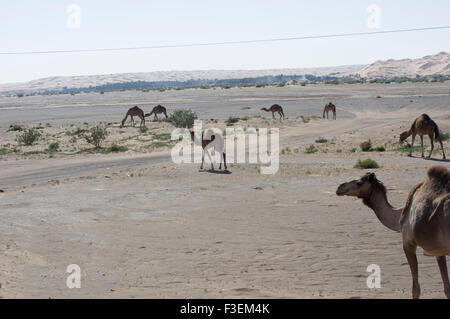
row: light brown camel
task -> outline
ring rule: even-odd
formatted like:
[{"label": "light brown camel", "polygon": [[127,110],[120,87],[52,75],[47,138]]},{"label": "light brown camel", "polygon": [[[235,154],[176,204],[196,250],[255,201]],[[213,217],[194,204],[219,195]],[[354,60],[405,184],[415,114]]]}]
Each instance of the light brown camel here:
[{"label": "light brown camel", "polygon": [[264,107],[260,109],[267,112],[272,112],[272,115],[274,119],[274,114],[276,111],[279,115],[281,120],[282,117],[284,120],[284,114],[283,109],[280,105],[276,104],[274,104],[268,109]]},{"label": "light brown camel", "polygon": [[354,196],[362,199],[364,204],[371,208],[383,225],[392,230],[402,233],[404,252],[410,267],[413,280],[412,293],[413,299],[420,298],[420,288],[418,278],[418,266],[416,254],[417,245],[422,247],[426,256],[435,256],[439,267],[444,287],[445,294],[450,300],[450,286],[447,269],[446,256],[450,254],[450,173],[445,167],[437,166],[428,169],[427,180],[416,185],[411,189],[404,207],[396,210],[388,203],[386,187],[376,178],[375,173],[368,173],[359,179],[340,185],[335,193],[339,196]]},{"label": "light brown camel", "polygon": [[430,158],[432,154],[434,147],[433,138],[440,143],[443,155],[443,159],[446,158],[444,150],[442,141],[441,141],[439,129],[436,123],[426,114],[422,114],[422,115],[415,119],[410,129],[400,134],[400,144],[404,141],[410,136],[412,135],[412,141],[409,156],[412,156],[412,152],[415,139],[416,135],[419,135],[421,139],[422,157],[424,157],[423,135],[427,135],[430,139],[431,145],[431,149],[428,158]]},{"label": "light brown camel", "polygon": [[165,107],[161,105],[158,105],[154,107],[150,113],[145,114],[145,117],[152,116],[150,115],[154,114],[154,119],[157,120],[158,120],[157,114],[164,114],[167,119],[168,115],[167,117],[167,111]]},{"label": "light brown camel", "polygon": [[129,116],[131,117],[131,123],[134,128],[135,123],[134,120],[134,116],[138,116],[141,120],[141,126],[144,125],[145,127],[145,118],[143,110],[138,107],[139,106],[134,106],[134,107],[129,109],[126,114],[125,118],[122,120],[121,127],[124,126],[124,125],[126,121]]},{"label": "light brown camel", "polygon": [[323,117],[325,120],[325,114],[327,119],[328,119],[328,114],[330,111],[333,112],[333,119],[336,120],[336,106],[331,102],[329,102],[329,103],[325,105],[323,112]]},{"label": "light brown camel", "polygon": [[[214,145],[210,144],[215,140],[215,135],[211,135],[211,139],[210,140],[206,140],[204,139],[204,135],[202,132],[202,161],[200,169],[203,169],[204,159],[205,152],[208,152],[208,148],[209,149]],[[221,141],[218,146],[219,146],[220,151],[222,151],[221,161],[220,162],[219,169],[221,169],[222,165],[222,159],[223,157],[224,167],[227,171],[226,156],[225,152],[223,152],[223,144]],[[211,168],[214,172],[214,169],[213,162],[209,153],[208,154],[211,164]],[[190,131],[191,138],[192,142],[196,143],[195,142],[194,136],[194,132]],[[214,147],[216,146],[215,144]]]}]

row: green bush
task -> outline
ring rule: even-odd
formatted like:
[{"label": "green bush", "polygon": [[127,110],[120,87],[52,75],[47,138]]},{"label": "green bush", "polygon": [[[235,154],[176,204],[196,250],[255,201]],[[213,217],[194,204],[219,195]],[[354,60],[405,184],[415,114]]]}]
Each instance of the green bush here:
[{"label": "green bush", "polygon": [[25,129],[24,132],[16,137],[16,141],[20,144],[30,145],[34,144],[34,142],[38,140],[41,135],[41,134],[38,130],[31,128],[33,129]]},{"label": "green bush", "polygon": [[120,146],[115,143],[114,143],[106,150],[108,153],[113,152],[115,153],[120,152],[124,152],[128,150],[129,149],[125,146]]},{"label": "green bush", "polygon": [[47,151],[51,153],[54,153],[58,151],[59,149],[59,144],[58,142],[55,142],[51,143],[48,147]]},{"label": "green bush", "polygon": [[320,137],[314,141],[317,143],[327,143],[328,141],[326,138]]},{"label": "green bush", "polygon": [[350,151],[351,153],[355,153],[357,149],[355,148],[354,148],[350,149]]},{"label": "green bush", "polygon": [[372,151],[372,144],[370,138],[369,140],[364,142],[360,144],[360,147],[363,152],[368,152]]},{"label": "green bush", "polygon": [[24,128],[20,125],[14,124],[15,125],[10,125],[9,129],[7,130],[10,131],[23,131]]},{"label": "green bush", "polygon": [[229,126],[230,126],[238,122],[240,119],[236,117],[229,117],[226,122],[226,125]]},{"label": "green bush", "polygon": [[384,146],[379,146],[375,148],[376,152],[385,152],[386,150]]},{"label": "green bush", "polygon": [[192,128],[194,122],[197,118],[197,117],[196,113],[190,110],[177,110],[171,114],[168,120],[171,123],[176,127],[181,128]]},{"label": "green bush", "polygon": [[307,147],[306,148],[305,153],[308,154],[312,154],[318,151],[318,149],[312,144]]},{"label": "green bush", "polygon": [[363,169],[374,169],[379,168],[379,167],[378,163],[374,160],[370,159],[365,159],[367,160],[357,160],[359,161],[355,164],[354,168]]},{"label": "green bush", "polygon": [[96,149],[97,148],[100,148],[102,143],[106,138],[108,134],[107,130],[104,126],[100,125],[96,125],[98,126],[92,127],[89,131],[89,133],[84,135],[85,140],[90,144],[94,145]]},{"label": "green bush", "polygon": [[446,133],[440,132],[440,137],[441,141],[445,141],[449,139],[450,139],[450,133]]}]

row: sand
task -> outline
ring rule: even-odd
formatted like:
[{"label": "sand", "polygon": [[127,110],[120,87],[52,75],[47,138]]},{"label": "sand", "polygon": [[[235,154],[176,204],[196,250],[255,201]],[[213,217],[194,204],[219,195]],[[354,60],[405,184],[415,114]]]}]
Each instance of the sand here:
[{"label": "sand", "polygon": [[[307,91],[302,87],[223,90],[219,96],[215,90],[193,90],[182,93],[167,92],[160,97],[165,101],[189,95],[191,99],[184,107],[197,105],[196,111],[205,119],[219,119],[206,125],[225,128],[224,120],[230,115],[253,116],[246,121],[240,121],[234,126],[280,127],[280,171],[274,175],[261,175],[257,165],[229,164],[230,175],[199,170],[199,164],[175,164],[170,161],[170,146],[142,148],[153,142],[153,136],[170,132],[170,124],[150,121],[148,135],[141,135],[138,128],[118,127],[125,106],[108,106],[111,101],[132,98],[146,100],[145,92],[125,92],[85,96],[86,102],[92,101],[92,105],[49,108],[46,103],[60,104],[62,97],[33,97],[34,105],[15,100],[14,109],[2,110],[11,100],[0,99],[0,145],[13,144],[16,132],[7,132],[9,125],[17,123],[30,127],[43,123],[43,132],[52,136],[32,147],[20,146],[20,152],[0,156],[0,224],[0,271],[0,297],[63,298],[383,298],[410,298],[411,273],[402,250],[401,236],[383,227],[373,213],[357,199],[335,196],[336,186],[367,172],[353,167],[358,159],[373,158],[382,166],[374,172],[387,187],[389,201],[397,207],[402,205],[411,186],[424,179],[428,168],[437,164],[450,168],[450,161],[441,161],[440,148],[430,161],[395,151],[399,133],[409,127],[414,117],[426,112],[435,119],[443,132],[450,132],[449,84],[318,86]],[[105,154],[80,151],[90,147],[81,138],[75,143],[70,143],[70,136],[58,133],[94,125],[99,115],[109,107],[111,111],[103,121],[110,124],[106,147],[116,141],[129,148],[128,152]],[[423,298],[444,298],[443,288],[435,259],[423,256],[419,248],[419,270]],[[258,105],[269,105],[278,98],[288,117],[283,123],[269,119],[270,114],[259,112],[253,100],[259,96]],[[334,101],[338,109],[338,121],[311,118],[307,124],[298,115],[320,115],[324,101]],[[68,264],[79,264],[82,274],[80,289],[68,289],[66,284]],[[366,267],[374,263],[381,267],[381,289],[368,289]],[[52,139],[58,140],[64,150],[54,154],[43,153],[23,155],[27,150],[44,150]],[[358,144],[370,138],[374,146],[385,145],[387,152],[362,153]],[[306,155],[305,148],[313,143],[320,151]],[[318,137],[327,138],[327,143],[315,143]],[[446,154],[450,154],[450,144],[445,141]],[[252,105],[250,110],[240,110],[247,105]]]}]

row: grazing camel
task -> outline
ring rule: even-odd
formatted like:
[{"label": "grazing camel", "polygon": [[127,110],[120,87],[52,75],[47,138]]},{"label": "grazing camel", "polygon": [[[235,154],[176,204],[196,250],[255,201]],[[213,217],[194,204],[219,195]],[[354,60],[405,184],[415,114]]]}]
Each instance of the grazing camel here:
[{"label": "grazing camel", "polygon": [[264,107],[260,109],[267,112],[272,112],[273,120],[274,118],[274,114],[276,111],[279,115],[281,120],[282,117],[284,120],[284,114],[283,109],[280,105],[276,104],[274,104],[268,109]]},{"label": "grazing camel", "polygon": [[154,119],[157,120],[158,120],[157,114],[164,114],[167,119],[168,115],[167,117],[167,111],[165,107],[161,105],[158,105],[154,107],[150,113],[145,114],[145,117],[152,116],[150,115],[154,114]]},{"label": "grazing camel", "polygon": [[329,102],[329,103],[325,105],[323,113],[323,117],[325,120],[325,114],[327,119],[328,119],[328,114],[330,111],[333,112],[333,119],[336,120],[336,106],[331,102]]},{"label": "grazing camel", "polygon": [[399,209],[394,209],[387,200],[386,188],[376,177],[374,173],[368,173],[359,179],[340,185],[335,193],[339,196],[354,196],[362,199],[364,204],[371,208],[383,225],[392,230],[402,233],[404,252],[410,267],[413,280],[412,293],[413,299],[420,298],[420,288],[418,280],[418,266],[416,254],[417,245],[422,247],[426,256],[435,256],[439,267],[444,287],[445,294],[450,300],[450,286],[447,269],[446,255],[450,255],[450,172],[443,166],[434,166],[428,170],[427,179],[416,185],[410,190],[405,206]]},{"label": "grazing camel", "polygon": [[410,136],[412,135],[412,141],[409,156],[412,156],[412,152],[415,139],[416,135],[419,135],[421,139],[422,157],[423,159],[424,155],[423,136],[427,134],[430,139],[431,145],[431,149],[428,158],[430,158],[434,149],[433,136],[435,140],[439,141],[442,151],[444,160],[446,158],[444,150],[442,141],[441,141],[439,129],[436,123],[426,114],[422,114],[422,115],[415,119],[410,129],[400,134],[400,144],[404,141]]},{"label": "grazing camel", "polygon": [[[200,169],[203,169],[204,159],[205,152],[207,152],[210,159],[211,165],[211,169],[214,170],[213,162],[209,153],[208,150],[213,147],[217,147],[222,153],[219,169],[221,169],[222,165],[222,159],[223,157],[224,167],[227,171],[226,156],[225,152],[223,152],[223,143],[219,140],[218,139],[219,145],[215,145],[211,144],[215,139],[215,135],[211,135],[211,139],[207,140],[203,139],[204,135],[202,132],[202,161]],[[194,131],[190,131],[191,139],[195,144],[194,134]]]},{"label": "grazing camel", "polygon": [[143,110],[138,107],[139,106],[134,106],[134,107],[129,109],[126,114],[125,118],[122,121],[121,126],[125,126],[124,125],[129,115],[131,118],[131,123],[134,128],[134,126],[135,124],[133,116],[138,116],[141,120],[141,126],[144,125],[145,127],[145,118]]}]

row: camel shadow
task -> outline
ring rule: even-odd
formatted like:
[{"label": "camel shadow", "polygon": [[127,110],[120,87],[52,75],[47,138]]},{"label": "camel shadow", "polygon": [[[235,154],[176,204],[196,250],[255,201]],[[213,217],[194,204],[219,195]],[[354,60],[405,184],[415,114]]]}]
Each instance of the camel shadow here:
[{"label": "camel shadow", "polygon": [[434,158],[430,158],[418,156],[408,156],[408,157],[417,159],[421,159],[429,161],[437,162],[448,163],[450,162],[450,159],[444,159]]},{"label": "camel shadow", "polygon": [[201,170],[200,168],[199,172],[205,172],[213,174],[226,175],[232,174],[232,172],[226,169],[227,170],[211,170],[213,169],[205,170]]}]

